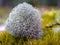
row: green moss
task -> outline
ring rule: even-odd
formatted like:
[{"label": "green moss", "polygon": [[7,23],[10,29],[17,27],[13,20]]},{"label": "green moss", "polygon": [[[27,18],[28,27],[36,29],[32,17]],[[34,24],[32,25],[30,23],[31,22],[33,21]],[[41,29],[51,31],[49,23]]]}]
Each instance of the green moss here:
[{"label": "green moss", "polygon": [[37,40],[33,39],[29,39],[26,41],[25,41],[21,38],[16,38],[11,35],[7,32],[5,31],[0,33],[0,44],[3,45],[60,45],[60,33],[56,34],[54,34],[54,32],[52,30],[48,29],[46,29],[44,34],[41,39]]},{"label": "green moss", "polygon": [[16,44],[15,41],[14,37],[10,35],[10,34],[5,31],[3,32],[1,32],[0,35],[0,44],[5,45],[15,45]]}]

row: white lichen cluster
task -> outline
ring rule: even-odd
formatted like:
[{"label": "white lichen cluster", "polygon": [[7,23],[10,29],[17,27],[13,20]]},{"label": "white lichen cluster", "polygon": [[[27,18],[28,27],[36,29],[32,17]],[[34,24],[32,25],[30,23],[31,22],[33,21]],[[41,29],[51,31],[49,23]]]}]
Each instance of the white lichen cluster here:
[{"label": "white lichen cluster", "polygon": [[10,13],[8,18],[6,22],[6,28],[9,33],[16,37],[18,37],[25,38],[23,37],[28,38],[34,38],[38,39],[41,38],[42,34],[41,23],[40,16],[38,15],[40,15],[36,9],[31,5],[25,2],[23,3],[18,5],[14,8],[13,9]]}]

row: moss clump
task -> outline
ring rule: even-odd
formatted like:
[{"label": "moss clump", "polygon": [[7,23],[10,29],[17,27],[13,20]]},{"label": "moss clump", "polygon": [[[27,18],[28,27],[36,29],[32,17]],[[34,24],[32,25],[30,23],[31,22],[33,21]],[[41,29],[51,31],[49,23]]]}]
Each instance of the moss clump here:
[{"label": "moss clump", "polygon": [[[43,33],[41,26],[41,20],[37,9],[36,9],[31,5],[25,2],[23,3],[18,5],[14,8],[13,9],[9,15],[9,16],[6,22],[6,28],[9,33],[14,36],[17,37],[28,39],[32,39],[30,38],[35,39],[33,38],[37,39],[40,39],[42,35],[42,31]],[[40,13],[40,15],[41,15],[41,14]]]}]

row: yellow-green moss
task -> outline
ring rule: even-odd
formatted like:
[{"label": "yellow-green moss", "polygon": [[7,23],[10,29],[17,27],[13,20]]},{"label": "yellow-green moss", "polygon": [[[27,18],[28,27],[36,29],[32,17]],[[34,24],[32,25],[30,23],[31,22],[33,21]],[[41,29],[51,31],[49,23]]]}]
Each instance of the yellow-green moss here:
[{"label": "yellow-green moss", "polygon": [[3,45],[60,45],[60,33],[56,34],[53,34],[55,33],[51,30],[47,29],[46,31],[45,29],[45,32],[41,39],[37,40],[33,39],[29,39],[26,41],[24,41],[24,40],[20,38],[20,39],[14,37],[7,32],[5,31],[0,33],[0,44]]},{"label": "yellow-green moss", "polygon": [[8,32],[4,31],[5,32],[1,32],[0,35],[0,44],[5,45],[15,45],[15,41],[14,37],[9,34]]}]

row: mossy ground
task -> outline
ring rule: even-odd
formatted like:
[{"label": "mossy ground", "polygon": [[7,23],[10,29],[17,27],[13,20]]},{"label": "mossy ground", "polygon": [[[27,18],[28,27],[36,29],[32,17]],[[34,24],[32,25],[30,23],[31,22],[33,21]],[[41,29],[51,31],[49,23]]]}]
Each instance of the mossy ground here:
[{"label": "mossy ground", "polygon": [[60,45],[60,33],[55,34],[51,29],[46,29],[46,31],[44,31],[44,34],[41,39],[37,40],[33,39],[30,39],[26,40],[26,41],[21,38],[16,38],[11,35],[7,32],[5,31],[0,33],[0,44],[3,45]]}]

